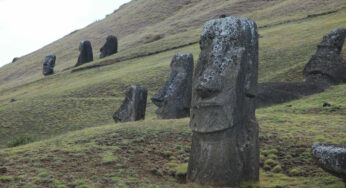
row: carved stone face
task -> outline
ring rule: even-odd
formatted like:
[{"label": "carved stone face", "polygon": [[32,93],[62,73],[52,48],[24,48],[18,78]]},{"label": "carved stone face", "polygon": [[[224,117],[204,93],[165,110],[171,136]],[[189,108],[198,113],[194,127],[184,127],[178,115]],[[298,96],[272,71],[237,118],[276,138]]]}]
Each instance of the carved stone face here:
[{"label": "carved stone face", "polygon": [[46,75],[53,74],[54,72],[55,63],[56,59],[56,56],[52,54],[50,54],[46,56],[45,59],[44,63],[43,64],[43,74]]},{"label": "carved stone face", "polygon": [[197,65],[193,82],[192,110],[190,126],[194,132],[213,132],[227,129],[236,125],[240,118],[242,118],[243,108],[241,104],[245,103],[255,96],[255,92],[257,81],[258,54],[257,29],[253,21],[246,19],[239,18],[235,19],[229,18],[223,18],[210,21],[206,23],[205,27],[200,40],[201,52]]},{"label": "carved stone face", "polygon": [[194,63],[192,54],[178,54],[173,57],[170,67],[171,67],[171,72],[167,81],[164,86],[160,89],[158,93],[154,95],[151,99],[155,105],[156,105],[160,108],[156,112],[159,118],[164,119],[168,119],[188,117],[190,113],[191,93],[191,89],[193,70],[193,65]]}]

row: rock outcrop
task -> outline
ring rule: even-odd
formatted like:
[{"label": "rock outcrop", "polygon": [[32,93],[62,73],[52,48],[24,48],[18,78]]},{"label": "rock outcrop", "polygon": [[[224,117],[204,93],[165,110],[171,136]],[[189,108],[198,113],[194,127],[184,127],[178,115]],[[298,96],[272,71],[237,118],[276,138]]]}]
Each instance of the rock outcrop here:
[{"label": "rock outcrop", "polygon": [[344,42],[346,35],[346,29],[344,28],[334,29],[330,34],[323,36],[323,41],[319,44],[316,52],[305,67],[303,73],[306,82],[315,82],[329,84],[337,84],[342,82],[346,82],[346,62],[340,55]]},{"label": "rock outcrop", "polygon": [[89,62],[93,61],[93,54],[92,47],[90,41],[84,40],[85,41],[81,41],[80,44],[79,48],[80,54],[76,65],[75,65],[76,67]]},{"label": "rock outcrop", "polygon": [[320,167],[331,174],[340,178],[342,178],[346,185],[346,146],[343,146],[331,144],[324,144],[318,143],[320,144],[314,144],[312,147],[312,155],[315,160]]},{"label": "rock outcrop", "polygon": [[178,54],[174,56],[170,65],[171,69],[171,72],[167,81],[164,86],[160,89],[158,93],[151,97],[152,102],[160,108],[156,112],[157,116],[161,119],[174,119],[188,117],[190,116],[191,92],[193,71],[194,64],[193,55],[184,53],[182,54]]},{"label": "rock outcrop", "polygon": [[56,56],[54,54],[50,54],[46,56],[43,64],[43,75],[47,76],[48,75],[54,74],[54,69],[56,60]]},{"label": "rock outcrop", "polygon": [[255,115],[255,98],[257,85],[258,69],[258,36],[256,23],[249,19],[243,18],[228,17],[209,21],[205,25],[200,41],[201,51],[193,79],[190,124],[193,133],[189,164],[187,174],[189,181],[207,185],[237,187],[242,182],[255,182],[259,180],[259,153],[258,132],[259,130]]},{"label": "rock outcrop", "polygon": [[142,120],[145,118],[146,105],[147,101],[147,89],[137,86],[131,86],[131,87],[127,92],[124,100],[120,108],[114,113],[113,118],[116,124],[117,123],[122,122],[126,122]]},{"label": "rock outcrop", "polygon": [[100,53],[100,58],[103,58],[114,54],[118,52],[118,41],[116,37],[112,35],[111,35],[107,37],[106,42],[102,48],[100,49],[101,55]]}]

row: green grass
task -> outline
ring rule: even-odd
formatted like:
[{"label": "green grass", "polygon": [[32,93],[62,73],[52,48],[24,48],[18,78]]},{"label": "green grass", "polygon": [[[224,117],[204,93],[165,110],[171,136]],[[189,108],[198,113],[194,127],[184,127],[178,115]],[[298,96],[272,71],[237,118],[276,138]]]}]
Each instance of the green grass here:
[{"label": "green grass", "polygon": [[[189,119],[169,120],[157,120],[155,113],[157,107],[148,100],[145,121],[121,124],[114,124],[112,115],[119,107],[126,91],[131,85],[139,85],[149,89],[149,97],[158,91],[168,77],[170,61],[174,54],[181,52],[193,53],[196,64],[200,50],[197,44],[145,57],[118,62],[115,61],[166,49],[188,43],[198,41],[203,23],[222,14],[238,16],[247,16],[254,19],[260,28],[259,75],[260,82],[277,81],[302,81],[302,69],[316,49],[316,45],[322,40],[322,36],[337,27],[346,27],[346,11],[343,0],[336,0],[326,4],[324,0],[246,1],[193,1],[184,5],[170,1],[155,0],[151,1],[139,0],[132,2],[104,20],[91,25],[21,59],[18,63],[0,68],[0,167],[6,167],[9,171],[0,177],[0,185],[6,187],[103,187],[204,187],[192,184],[183,184],[190,150],[191,132],[188,126]],[[326,92],[279,105],[258,109],[256,113],[260,128],[261,169],[259,184],[244,182],[244,186],[273,187],[343,187],[343,183],[338,179],[324,172],[313,163],[310,152],[311,145],[315,142],[328,142],[338,144],[346,144],[346,84],[331,87]],[[98,59],[97,49],[103,44],[106,35],[116,33],[120,40],[120,52],[105,59],[111,65],[73,73],[61,70],[74,65],[78,52],[77,48],[80,40],[87,38],[92,41],[95,54],[95,61],[85,66],[106,62]],[[54,52],[57,56],[57,74],[43,78],[41,74],[41,61],[47,52]],[[163,39],[146,44],[142,41],[147,35],[166,34]],[[319,16],[306,16],[331,11],[337,12]],[[330,103],[332,107],[323,107],[324,102]],[[345,47],[341,56],[346,57]]]}]

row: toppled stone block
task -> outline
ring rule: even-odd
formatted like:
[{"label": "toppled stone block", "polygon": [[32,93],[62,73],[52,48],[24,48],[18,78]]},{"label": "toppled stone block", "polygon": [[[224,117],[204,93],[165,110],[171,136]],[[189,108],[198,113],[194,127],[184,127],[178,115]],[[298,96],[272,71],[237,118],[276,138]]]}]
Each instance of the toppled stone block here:
[{"label": "toppled stone block", "polygon": [[190,118],[190,126],[193,132],[191,150],[187,176],[190,181],[202,184],[216,186],[228,186],[235,187],[239,186],[242,181],[255,182],[259,180],[259,159],[258,126],[255,115],[255,101],[258,73],[258,38],[257,27],[254,21],[244,18],[228,17],[209,21],[205,24],[200,43],[201,51],[194,75],[192,89],[192,100],[191,104],[192,108]]},{"label": "toppled stone block", "polygon": [[100,58],[103,58],[114,54],[118,52],[118,41],[116,37],[112,35],[111,35],[107,37],[106,42],[102,48],[100,49],[101,55],[100,53]]},{"label": "toppled stone block", "polygon": [[320,167],[331,174],[342,179],[345,183],[346,185],[346,146],[336,145],[332,144],[318,143],[319,144],[314,144],[312,147],[312,155],[315,160]]},{"label": "toppled stone block", "polygon": [[79,48],[80,54],[76,65],[74,66],[76,67],[89,62],[93,61],[93,54],[92,47],[90,41],[84,40],[85,41],[81,41],[80,44]]},{"label": "toppled stone block", "polygon": [[50,54],[46,56],[43,64],[43,75],[47,76],[48,75],[54,74],[54,69],[56,60],[56,56],[54,54]]},{"label": "toppled stone block", "polygon": [[171,69],[171,72],[167,81],[164,86],[160,89],[158,93],[154,95],[151,99],[154,104],[160,108],[156,112],[157,116],[161,119],[174,119],[188,117],[190,116],[191,92],[193,71],[194,64],[193,55],[184,53],[182,54],[178,54],[174,56],[170,65]]},{"label": "toppled stone block", "polygon": [[342,82],[346,82],[346,62],[340,55],[344,42],[346,35],[346,29],[344,28],[334,29],[330,34],[324,36],[322,42],[318,46],[317,50],[303,70],[303,74],[306,82],[316,82],[324,84],[337,84]]},{"label": "toppled stone block", "polygon": [[124,100],[119,110],[114,113],[113,118],[116,124],[117,123],[122,122],[126,122],[142,120],[145,118],[146,105],[147,99],[147,89],[142,87],[136,86],[131,86],[131,87],[127,92]]}]

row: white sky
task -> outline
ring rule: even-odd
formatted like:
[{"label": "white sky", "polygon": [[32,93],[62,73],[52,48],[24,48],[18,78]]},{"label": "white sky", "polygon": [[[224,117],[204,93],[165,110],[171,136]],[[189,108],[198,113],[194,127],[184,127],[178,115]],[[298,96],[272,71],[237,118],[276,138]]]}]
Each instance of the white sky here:
[{"label": "white sky", "polygon": [[11,62],[14,57],[20,57],[36,50],[64,36],[77,29],[83,28],[96,20],[103,19],[106,15],[111,13],[121,5],[130,1],[131,0],[0,0],[0,67]]}]

